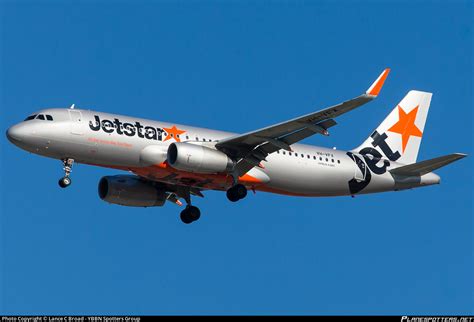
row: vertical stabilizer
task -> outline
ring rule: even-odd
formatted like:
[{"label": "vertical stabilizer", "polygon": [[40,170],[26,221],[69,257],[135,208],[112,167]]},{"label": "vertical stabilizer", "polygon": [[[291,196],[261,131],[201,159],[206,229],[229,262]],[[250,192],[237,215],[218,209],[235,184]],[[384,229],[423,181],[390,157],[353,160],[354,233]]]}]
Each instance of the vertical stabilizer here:
[{"label": "vertical stabilizer", "polygon": [[391,112],[385,119],[362,145],[355,149],[356,153],[366,148],[374,148],[385,157],[391,160],[406,164],[410,164],[416,162],[427,117],[432,95],[432,93],[411,90],[403,99]]}]

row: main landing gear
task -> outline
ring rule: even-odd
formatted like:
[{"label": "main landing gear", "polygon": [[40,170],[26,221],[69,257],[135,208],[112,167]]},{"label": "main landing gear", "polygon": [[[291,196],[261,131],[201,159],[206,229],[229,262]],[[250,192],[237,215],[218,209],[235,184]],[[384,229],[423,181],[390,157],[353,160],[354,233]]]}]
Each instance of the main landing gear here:
[{"label": "main landing gear", "polygon": [[247,189],[244,185],[240,184],[237,184],[235,185],[229,189],[228,189],[226,194],[228,199],[233,202],[243,199],[247,196]]},{"label": "main landing gear", "polygon": [[191,222],[197,221],[200,217],[200,212],[199,208],[191,205],[188,205],[180,214],[180,218],[183,223],[188,224],[193,223]]},{"label": "main landing gear", "polygon": [[[178,192],[178,195],[184,198],[187,204],[186,208],[180,213],[180,218],[183,223],[188,224],[198,220],[200,217],[200,212],[199,208],[191,205],[191,200],[190,191],[186,189],[186,190]],[[247,196],[247,189],[244,185],[240,184],[236,184],[227,190],[227,197],[230,201],[235,202],[244,198]]]},{"label": "main landing gear", "polygon": [[198,220],[200,217],[200,211],[198,207],[194,206],[191,205],[191,196],[190,191],[191,190],[187,189],[186,190],[182,192],[182,197],[183,196],[187,204],[186,208],[180,213],[180,218],[183,223],[188,224]]},{"label": "main landing gear", "polygon": [[64,177],[60,178],[58,183],[61,188],[65,188],[69,186],[71,184],[71,180],[70,175],[74,161],[73,159],[67,158],[69,159],[64,159],[62,160],[63,164],[63,169],[65,173]]}]

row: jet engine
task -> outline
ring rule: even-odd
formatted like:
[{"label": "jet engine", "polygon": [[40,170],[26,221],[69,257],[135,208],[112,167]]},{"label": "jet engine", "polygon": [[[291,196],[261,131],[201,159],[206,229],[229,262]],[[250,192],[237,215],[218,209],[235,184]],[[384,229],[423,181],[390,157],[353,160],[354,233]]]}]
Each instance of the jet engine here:
[{"label": "jet engine", "polygon": [[98,185],[98,193],[100,198],[105,201],[111,203],[125,206],[140,207],[146,207],[163,206],[167,197],[166,191],[157,188],[150,183],[141,180],[138,177],[130,175],[117,175],[115,176],[106,176],[101,178]]},{"label": "jet engine", "polygon": [[146,166],[159,164],[165,161],[167,157],[167,148],[166,146],[158,145],[147,145],[140,153],[139,159],[141,164]]},{"label": "jet engine", "polygon": [[196,144],[184,143],[171,143],[167,152],[167,158],[169,165],[176,169],[196,173],[216,173],[229,171],[233,168],[234,162],[225,154],[215,149]]}]

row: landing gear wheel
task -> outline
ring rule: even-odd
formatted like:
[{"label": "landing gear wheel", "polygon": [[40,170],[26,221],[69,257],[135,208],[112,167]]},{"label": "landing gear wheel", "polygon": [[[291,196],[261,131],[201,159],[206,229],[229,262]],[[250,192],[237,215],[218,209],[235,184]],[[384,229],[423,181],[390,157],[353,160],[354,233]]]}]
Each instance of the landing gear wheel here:
[{"label": "landing gear wheel", "polygon": [[247,196],[247,189],[244,185],[240,184],[238,184],[234,186],[227,190],[226,194],[228,199],[233,202],[235,202],[244,198]]},{"label": "landing gear wheel", "polygon": [[71,183],[70,174],[72,170],[72,167],[74,163],[74,159],[68,158],[62,160],[64,173],[65,174],[63,178],[60,179],[58,183],[61,188],[65,188],[69,186]]},{"label": "landing gear wheel", "polygon": [[226,194],[228,199],[232,202],[237,202],[239,199],[234,189],[231,188],[227,190]]},{"label": "landing gear wheel", "polygon": [[247,195],[247,190],[245,186],[241,184],[237,184],[234,188],[239,199],[244,199]]},{"label": "landing gear wheel", "polygon": [[65,188],[69,186],[71,183],[71,179],[68,177],[64,177],[60,179],[58,183],[61,188]]},{"label": "landing gear wheel", "polygon": [[183,223],[188,224],[193,223],[191,222],[197,221],[200,217],[200,209],[194,206],[187,206],[186,209],[183,210],[180,215],[180,219],[181,219]]},{"label": "landing gear wheel", "polygon": [[180,218],[183,223],[188,224],[192,223],[193,221],[188,211],[185,208],[180,214]]},{"label": "landing gear wheel", "polygon": [[188,209],[189,214],[191,218],[193,221],[197,221],[200,217],[200,212],[199,208],[198,208],[194,206],[189,206]]}]

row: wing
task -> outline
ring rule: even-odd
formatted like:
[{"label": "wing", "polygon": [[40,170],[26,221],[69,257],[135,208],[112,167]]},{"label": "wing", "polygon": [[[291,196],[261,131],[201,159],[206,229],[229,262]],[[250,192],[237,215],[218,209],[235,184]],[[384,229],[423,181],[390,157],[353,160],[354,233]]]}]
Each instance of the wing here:
[{"label": "wing", "polygon": [[325,135],[329,135],[327,129],[337,124],[333,119],[358,107],[372,100],[377,97],[385,81],[390,70],[387,67],[365,93],[357,97],[334,106],[293,119],[257,130],[225,139],[216,144],[216,148],[238,161],[236,168],[238,176],[243,175],[255,166],[259,166],[262,160],[264,162],[267,155],[281,149],[291,151],[291,145],[317,133]]}]

